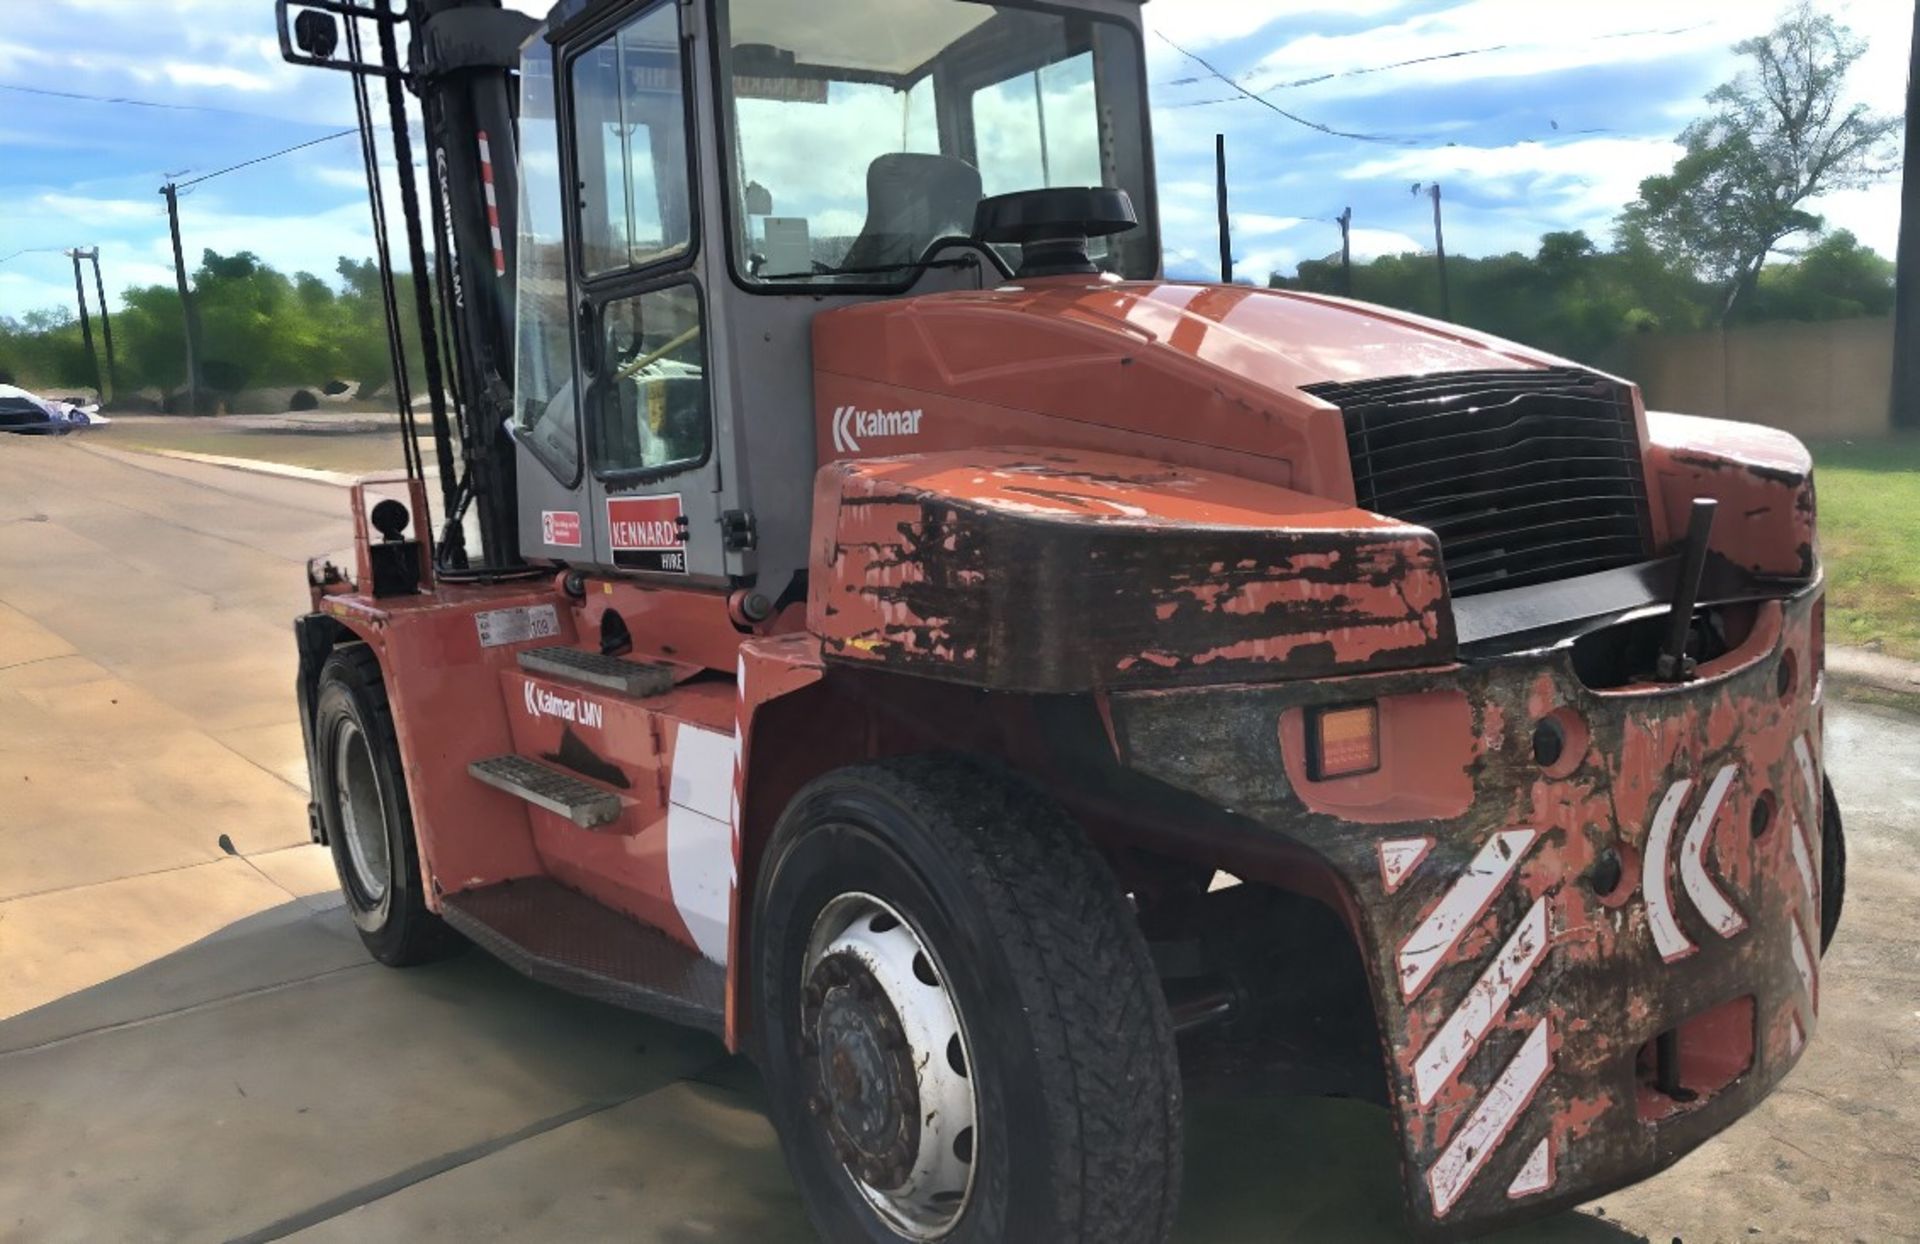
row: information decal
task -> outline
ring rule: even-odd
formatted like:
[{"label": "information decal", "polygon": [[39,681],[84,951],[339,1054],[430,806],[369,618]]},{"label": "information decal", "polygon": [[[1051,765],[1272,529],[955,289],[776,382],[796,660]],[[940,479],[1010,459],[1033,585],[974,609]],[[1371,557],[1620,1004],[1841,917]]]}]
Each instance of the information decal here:
[{"label": "information decal", "polygon": [[482,612],[475,615],[476,629],[481,647],[490,648],[558,637],[560,631],[557,608],[551,604]]},{"label": "information decal", "polygon": [[680,494],[662,496],[615,498],[607,501],[608,528],[614,564],[621,569],[685,575],[689,573],[687,557],[687,523]]}]

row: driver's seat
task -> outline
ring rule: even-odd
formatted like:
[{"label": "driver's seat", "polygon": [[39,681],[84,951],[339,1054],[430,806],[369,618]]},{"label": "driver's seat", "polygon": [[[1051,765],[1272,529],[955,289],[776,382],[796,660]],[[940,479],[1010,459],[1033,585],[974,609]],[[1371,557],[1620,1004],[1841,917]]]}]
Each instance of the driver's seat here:
[{"label": "driver's seat", "polygon": [[868,171],[868,218],[840,266],[849,269],[874,269],[909,265],[919,261],[932,243],[944,237],[970,235],[984,188],[980,172],[965,161],[945,155],[924,153],[887,153],[873,160]]}]

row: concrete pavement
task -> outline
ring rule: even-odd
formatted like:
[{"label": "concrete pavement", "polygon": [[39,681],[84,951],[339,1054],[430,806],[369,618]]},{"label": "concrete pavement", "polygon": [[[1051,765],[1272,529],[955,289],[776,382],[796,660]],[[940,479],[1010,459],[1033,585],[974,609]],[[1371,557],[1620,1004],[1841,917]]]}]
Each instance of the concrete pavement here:
[{"label": "concrete pavement", "polygon": [[[304,606],[303,561],[345,544],[344,494],[337,488],[114,452],[106,439],[0,440],[0,1240],[446,1239],[778,1241],[810,1238],[747,1067],[706,1038],[536,987],[479,954],[404,974],[369,964],[340,908],[325,854],[304,844],[304,772],[292,712],[289,619]],[[1920,729],[1910,716],[1835,706],[1830,748],[1854,852],[1849,918],[1828,963],[1823,1025],[1801,1070],[1755,1115],[1662,1177],[1510,1238],[1590,1240],[1913,1239],[1920,1174],[1920,885],[1910,870],[1920,835]],[[1183,1241],[1388,1240],[1399,1236],[1391,1133],[1380,1112],[1346,1102],[1194,1101]]]}]

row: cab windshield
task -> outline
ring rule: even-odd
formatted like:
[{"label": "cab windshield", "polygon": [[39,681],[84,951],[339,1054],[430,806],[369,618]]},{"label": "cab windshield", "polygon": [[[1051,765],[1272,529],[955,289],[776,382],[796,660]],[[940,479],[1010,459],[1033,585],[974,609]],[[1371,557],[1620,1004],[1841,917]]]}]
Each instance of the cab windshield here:
[{"label": "cab windshield", "polygon": [[781,0],[730,0],[726,8],[726,127],[732,146],[731,227],[735,270],[749,286],[902,286],[936,241],[972,233],[976,206],[983,197],[1054,187],[1111,186],[1128,191],[1143,224],[1126,235],[1094,242],[1094,259],[1104,270],[1131,278],[1150,278],[1158,272],[1159,249],[1149,182],[1141,50],[1133,30],[1115,21],[964,0],[846,0],[828,7]]}]

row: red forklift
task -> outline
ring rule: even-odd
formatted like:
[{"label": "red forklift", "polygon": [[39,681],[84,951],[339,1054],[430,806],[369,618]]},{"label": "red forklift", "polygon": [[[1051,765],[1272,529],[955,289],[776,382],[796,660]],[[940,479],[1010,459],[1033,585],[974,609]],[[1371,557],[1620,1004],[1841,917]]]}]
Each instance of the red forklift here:
[{"label": "red forklift", "polygon": [[[543,982],[711,1032],[761,1066],[777,1131],[813,1224],[827,1241],[1160,1242],[1173,1230],[1181,1176],[1183,1083],[1217,1074],[1378,1100],[1394,1117],[1411,1229],[1456,1238],[1558,1210],[1658,1172],[1759,1104],[1799,1060],[1817,1022],[1820,958],[1840,916],[1842,826],[1822,770],[1823,600],[1810,456],[1790,435],[1646,410],[1633,384],[1459,327],[1334,298],[1163,279],[1140,6],[1133,0],[564,0],[541,22],[478,0],[278,0],[285,57],[350,74],[359,114],[408,449],[401,498],[355,488],[353,565],[311,565],[312,611],[295,623],[314,839],[330,847],[353,920],[376,959],[405,967],[474,943]],[[397,187],[406,260],[397,271],[382,198]]]}]

